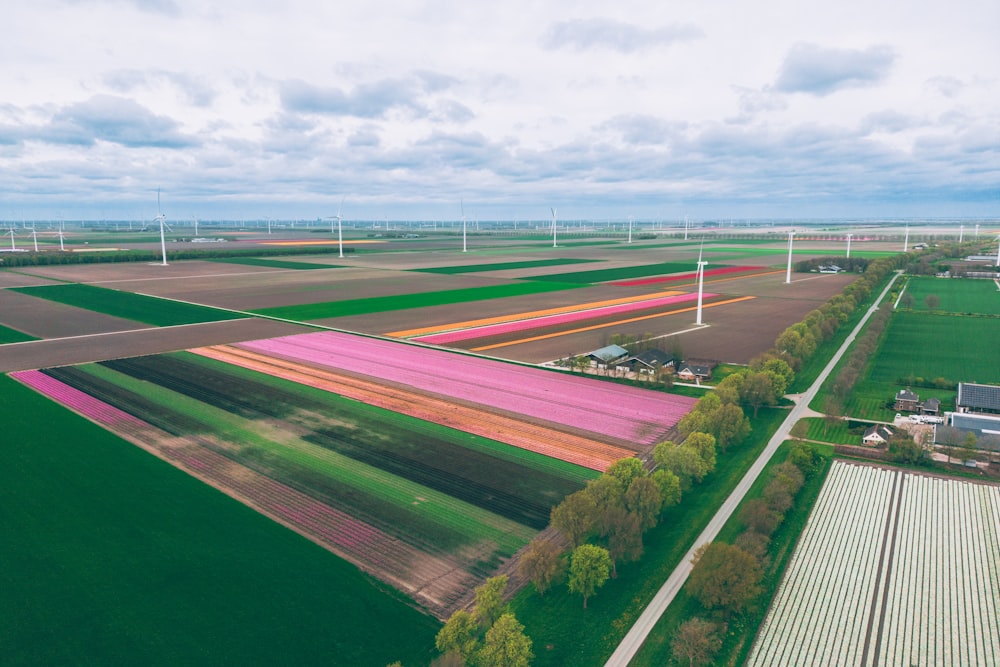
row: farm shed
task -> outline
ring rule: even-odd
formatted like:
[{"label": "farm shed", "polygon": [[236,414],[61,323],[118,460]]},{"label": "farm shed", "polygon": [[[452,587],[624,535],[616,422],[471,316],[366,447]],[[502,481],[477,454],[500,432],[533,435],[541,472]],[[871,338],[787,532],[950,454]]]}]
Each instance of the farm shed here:
[{"label": "farm shed", "polygon": [[687,381],[696,381],[700,382],[711,378],[711,372],[714,366],[709,363],[701,363],[685,362],[678,365],[677,378]]},{"label": "farm shed", "polygon": [[959,412],[964,412],[1000,414],[1000,386],[971,383],[959,383],[956,401],[956,407]]},{"label": "farm shed", "polygon": [[592,366],[603,367],[614,364],[628,356],[628,350],[618,345],[610,345],[588,353],[586,356],[590,361]]},{"label": "farm shed", "polygon": [[968,413],[948,413],[948,421],[946,425],[936,427],[934,433],[934,442],[939,445],[958,446],[962,445],[968,434],[973,434],[976,438],[978,448],[993,451],[1000,451],[1000,415],[991,415]]},{"label": "farm shed", "polygon": [[622,363],[628,366],[631,371],[642,373],[654,373],[661,368],[669,368],[675,366],[675,360],[673,355],[658,349],[651,349],[632,356],[628,358]]},{"label": "farm shed", "polygon": [[876,424],[868,428],[864,433],[862,440],[863,444],[870,446],[879,446],[887,443],[894,433],[886,426],[880,424]]}]

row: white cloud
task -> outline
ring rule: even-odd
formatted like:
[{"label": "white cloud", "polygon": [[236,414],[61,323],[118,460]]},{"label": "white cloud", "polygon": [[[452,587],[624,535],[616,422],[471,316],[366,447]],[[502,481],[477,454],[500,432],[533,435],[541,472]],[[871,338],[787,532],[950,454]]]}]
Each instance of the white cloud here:
[{"label": "white cloud", "polygon": [[781,68],[774,88],[782,92],[799,92],[822,96],[847,88],[872,86],[886,79],[896,57],[891,47],[884,45],[872,46],[862,50],[822,47],[816,44],[798,43],[790,49]]},{"label": "white cloud", "polygon": [[698,39],[704,36],[703,30],[695,26],[678,24],[668,26],[649,28],[610,19],[594,18],[555,22],[550,24],[541,39],[542,46],[548,49],[571,48],[581,50],[596,48],[603,48],[625,53],[631,53],[657,47],[666,47],[676,43]]}]

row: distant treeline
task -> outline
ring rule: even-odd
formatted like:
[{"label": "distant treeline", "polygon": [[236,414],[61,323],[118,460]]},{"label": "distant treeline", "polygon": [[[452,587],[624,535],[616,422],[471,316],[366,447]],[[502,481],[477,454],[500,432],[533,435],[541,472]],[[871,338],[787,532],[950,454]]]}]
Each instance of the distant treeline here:
[{"label": "distant treeline", "polygon": [[[0,256],[0,267],[40,266],[78,264],[135,262],[161,262],[161,255],[159,251],[139,250],[126,251],[95,251],[81,252],[59,251],[11,253]],[[337,247],[317,248],[313,246],[291,247],[256,247],[229,248],[215,247],[173,251],[167,254],[168,261],[221,258],[246,257],[271,257],[280,256],[329,254],[339,252]],[[356,249],[345,246],[344,253],[353,253]]]}]

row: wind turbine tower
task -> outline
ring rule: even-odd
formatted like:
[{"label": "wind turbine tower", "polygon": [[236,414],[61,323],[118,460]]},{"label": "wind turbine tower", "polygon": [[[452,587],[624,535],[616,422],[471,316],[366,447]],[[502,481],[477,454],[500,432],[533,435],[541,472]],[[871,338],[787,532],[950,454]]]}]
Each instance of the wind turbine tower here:
[{"label": "wind turbine tower", "polygon": [[64,241],[63,224],[60,220],[59,234],[60,246],[60,251],[65,251],[64,245]]},{"label": "wind turbine tower", "polygon": [[688,228],[689,224],[688,221],[688,217],[689,216],[685,215],[685,231],[684,240],[687,241],[688,239]]},{"label": "wind turbine tower", "polygon": [[704,270],[708,262],[702,261],[702,253],[700,249],[697,265],[698,283],[697,314],[695,324],[699,326],[703,324],[702,317]]},{"label": "wind turbine tower", "polygon": [[960,232],[959,243],[962,243],[964,239],[964,224],[963,224],[961,225],[960,226]]},{"label": "wind turbine tower", "polygon": [[851,241],[852,239],[853,234],[851,233],[847,233],[846,236],[847,241],[846,258],[850,258]]},{"label": "wind turbine tower", "polygon": [[789,231],[789,244],[788,259],[786,275],[786,279],[785,283],[790,285],[791,279],[792,258],[793,246],[793,242],[794,230]]},{"label": "wind turbine tower", "polygon": [[908,238],[909,230],[908,223],[905,229],[904,244],[903,252],[907,252],[908,250]]},{"label": "wind turbine tower", "polygon": [[462,253],[467,252],[467,221],[466,216],[464,212],[464,201],[460,200],[460,203],[462,215],[463,232],[462,239],[463,240]]},{"label": "wind turbine tower", "polygon": [[628,219],[629,223],[628,236],[628,243],[631,244],[632,242],[633,216],[632,218],[631,214]]},{"label": "wind turbine tower", "polygon": [[338,232],[338,237],[339,257],[343,259],[343,250],[342,227],[342,206],[347,196],[344,196],[338,208],[337,216]]},{"label": "wind turbine tower", "polygon": [[32,231],[32,235],[34,248],[34,252],[37,253],[38,251],[38,247],[37,234],[35,224],[33,221]]},{"label": "wind turbine tower", "polygon": [[553,245],[552,247],[555,248],[557,247],[557,227],[556,208],[550,208],[552,216]]},{"label": "wind turbine tower", "polygon": [[161,244],[162,266],[167,266],[167,262],[165,246],[165,236],[164,232],[165,222],[166,219],[161,210],[160,203],[160,191],[158,187],[157,194],[157,207],[158,213],[156,219],[159,223]]}]

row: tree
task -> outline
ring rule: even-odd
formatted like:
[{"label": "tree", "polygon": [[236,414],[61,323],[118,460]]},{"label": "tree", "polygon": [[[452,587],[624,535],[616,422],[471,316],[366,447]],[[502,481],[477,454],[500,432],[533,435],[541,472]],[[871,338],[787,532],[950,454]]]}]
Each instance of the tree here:
[{"label": "tree", "polygon": [[742,398],[745,403],[754,408],[754,418],[758,413],[758,409],[763,405],[773,405],[776,401],[777,395],[774,381],[775,375],[764,372],[749,373],[745,379],[743,385]]},{"label": "tree", "polygon": [[561,503],[553,508],[550,514],[550,521],[574,547],[580,544],[593,528],[595,520],[596,506],[592,497],[583,489],[565,497]]},{"label": "tree", "polygon": [[587,608],[587,599],[592,595],[606,582],[610,575],[611,565],[611,559],[608,550],[592,544],[582,544],[572,552],[569,574],[569,591],[583,595],[583,608]]},{"label": "tree", "polygon": [[475,589],[475,612],[483,628],[489,628],[499,616],[507,611],[508,603],[502,598],[508,582],[507,575],[499,575],[488,579],[481,585]]},{"label": "tree", "polygon": [[464,610],[454,612],[438,633],[435,640],[435,644],[438,650],[443,653],[457,653],[465,662],[474,654],[478,646],[479,626],[475,617],[470,613]]},{"label": "tree", "polygon": [[786,460],[775,469],[773,478],[770,484],[778,485],[785,489],[792,496],[796,495],[803,485],[805,480],[804,473],[792,462]]},{"label": "tree", "polygon": [[642,532],[656,525],[663,501],[660,489],[657,483],[649,477],[639,477],[632,481],[625,493],[625,506],[627,510],[638,518]]},{"label": "tree", "polygon": [[485,639],[482,647],[477,654],[477,663],[486,667],[527,667],[533,658],[532,642],[524,633],[524,627],[511,612],[501,615],[486,633]]},{"label": "tree", "polygon": [[971,432],[968,432],[962,441],[961,448],[961,454],[964,460],[974,460],[977,453],[978,439],[975,433]]},{"label": "tree", "polygon": [[686,490],[691,488],[693,480],[700,482],[709,471],[704,461],[694,448],[678,446],[671,442],[666,441],[655,446],[654,451],[654,459],[662,468],[671,472],[679,478],[682,489]]},{"label": "tree", "polygon": [[720,400],[721,405],[740,403],[740,397],[743,381],[747,372],[744,368],[728,376],[718,383],[714,392]]},{"label": "tree", "polygon": [[808,423],[803,419],[799,419],[793,426],[790,431],[791,436],[798,439],[805,438],[808,434]]},{"label": "tree", "polygon": [[754,498],[746,503],[740,513],[740,519],[747,528],[761,535],[770,536],[784,518],[769,507],[767,502],[761,498]]},{"label": "tree", "polygon": [[716,437],[718,447],[725,452],[729,445],[740,443],[751,431],[750,423],[739,406],[733,403],[721,405],[713,416],[714,425],[712,431]]},{"label": "tree", "polygon": [[688,620],[679,626],[671,642],[671,648],[674,658],[679,662],[686,662],[691,667],[710,664],[721,647],[722,641],[714,624],[703,619],[695,617]]},{"label": "tree", "polygon": [[929,310],[935,310],[939,307],[940,303],[939,297],[935,294],[928,294],[924,300],[926,305]]},{"label": "tree", "polygon": [[653,472],[650,477],[659,487],[661,498],[661,513],[667,508],[680,503],[682,495],[681,484],[680,480],[676,474],[669,470],[662,468]]},{"label": "tree", "polygon": [[615,460],[604,473],[618,479],[623,489],[627,489],[635,478],[646,476],[646,472],[641,461],[637,458],[633,456]]},{"label": "tree", "polygon": [[695,450],[705,464],[706,474],[713,471],[716,465],[716,439],[712,434],[708,433],[695,432],[689,435],[685,440],[681,447],[689,447]]},{"label": "tree", "polygon": [[620,507],[612,511],[613,516],[608,536],[608,551],[612,565],[612,576],[617,577],[617,561],[622,560],[631,562],[637,560],[641,557],[643,549],[642,536],[643,531],[640,519],[636,514]]},{"label": "tree", "polygon": [[589,481],[584,491],[594,500],[594,523],[600,536],[606,536],[610,529],[611,518],[610,513],[617,508],[624,506],[624,489],[621,482],[618,478],[608,474],[604,474],[594,480]]},{"label": "tree", "polygon": [[707,609],[721,608],[737,613],[753,598],[760,592],[759,584],[762,574],[760,563],[750,554],[735,546],[719,542],[713,542],[702,547],[695,555],[693,568],[688,581],[688,585],[692,595]]},{"label": "tree", "polygon": [[552,541],[537,536],[527,546],[518,563],[518,568],[521,575],[531,581],[539,595],[543,595],[560,576],[563,565],[560,548]]},{"label": "tree", "polygon": [[918,443],[908,434],[904,431],[897,431],[890,439],[888,445],[888,450],[891,456],[897,461],[911,464],[918,463],[923,457],[923,447]]},{"label": "tree", "polygon": [[905,292],[900,299],[900,303],[904,308],[908,309],[912,309],[915,303],[914,297],[909,292]]}]

